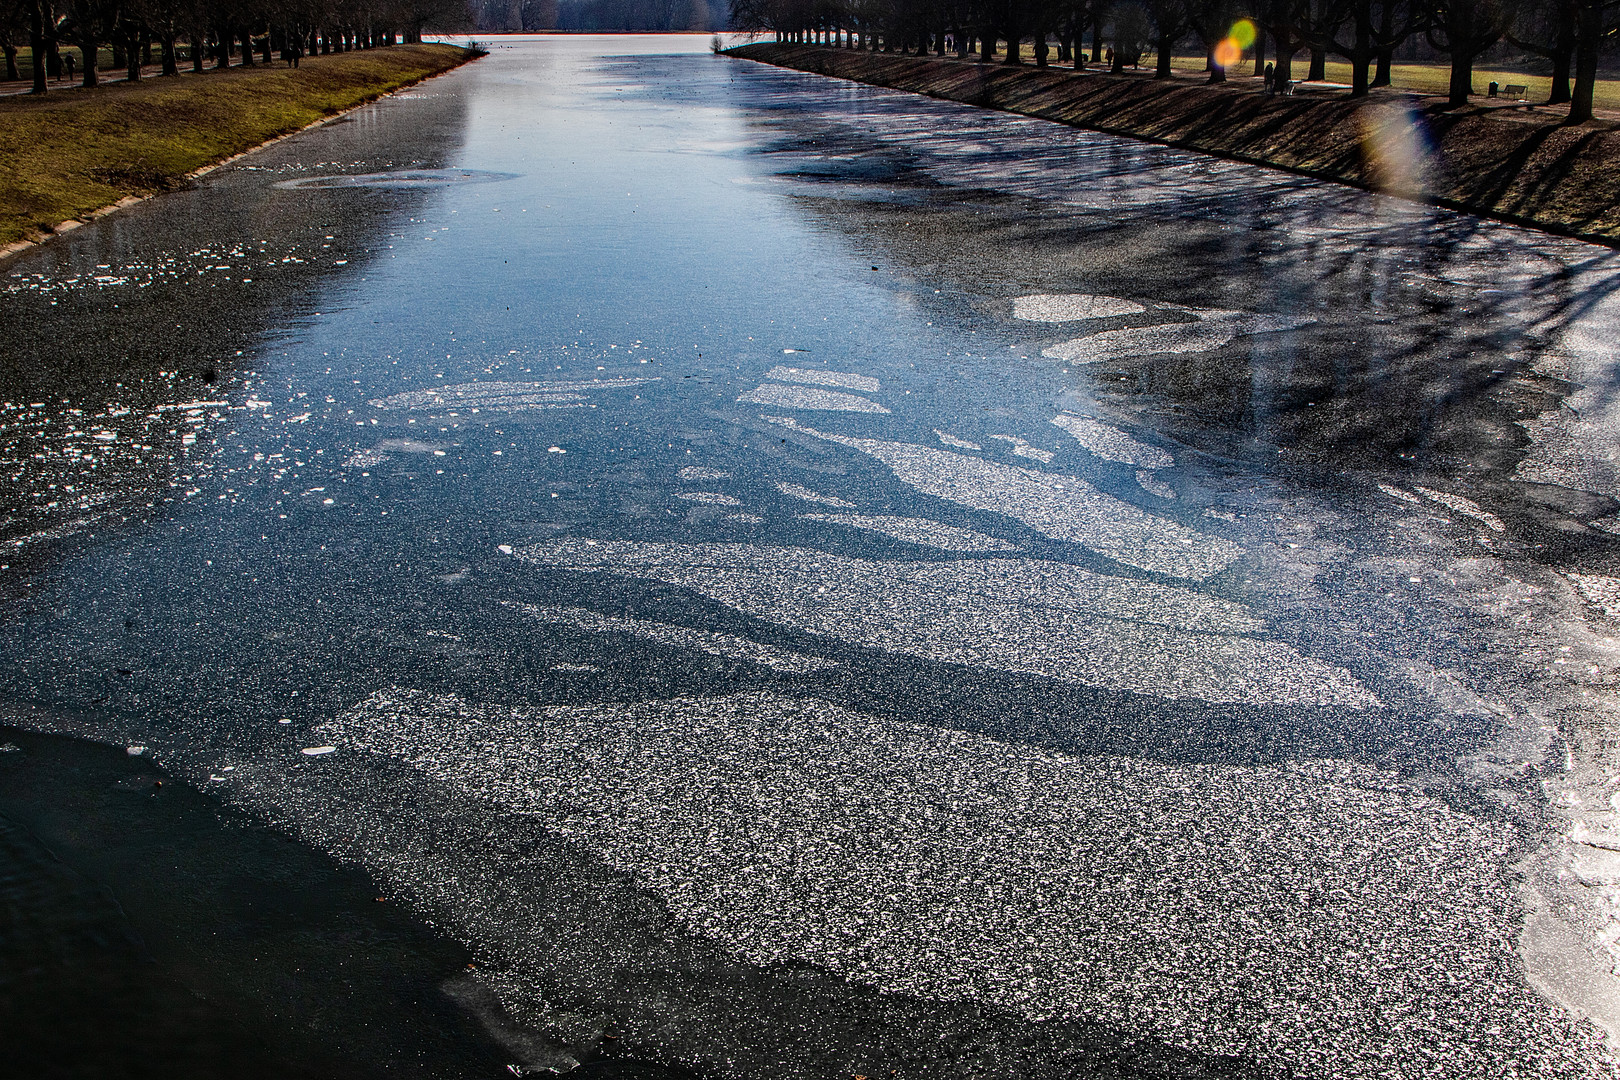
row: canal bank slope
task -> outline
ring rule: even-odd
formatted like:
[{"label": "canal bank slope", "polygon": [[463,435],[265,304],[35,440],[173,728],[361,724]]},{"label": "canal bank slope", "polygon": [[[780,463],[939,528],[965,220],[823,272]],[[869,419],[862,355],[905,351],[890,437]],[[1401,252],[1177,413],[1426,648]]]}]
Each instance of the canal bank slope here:
[{"label": "canal bank slope", "polygon": [[1146,77],[880,54],[829,47],[756,43],[729,50],[731,56],[1016,113],[1098,131],[1142,139],[1428,201],[1613,245],[1620,243],[1620,124],[1602,120],[1567,127],[1550,115],[1497,107],[1447,108],[1442,100],[1391,95],[1363,99],[1266,96],[1241,89],[1158,82]]},{"label": "canal bank slope", "polygon": [[180,187],[198,171],[401,88],[459,66],[478,54],[453,45],[423,44],[306,58],[297,70],[263,64],[171,78],[0,99],[0,258],[116,204]]}]

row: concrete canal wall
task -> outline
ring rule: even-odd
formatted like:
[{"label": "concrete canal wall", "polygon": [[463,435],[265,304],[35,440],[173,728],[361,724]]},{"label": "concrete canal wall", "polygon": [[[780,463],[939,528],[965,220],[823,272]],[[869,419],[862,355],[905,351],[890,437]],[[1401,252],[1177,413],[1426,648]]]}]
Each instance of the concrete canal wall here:
[{"label": "concrete canal wall", "polygon": [[1442,99],[1391,94],[1356,101],[1340,96],[1272,97],[1243,88],[1156,81],[1141,74],[1124,75],[875,53],[829,47],[756,43],[729,50],[741,58],[1040,118],[1091,130],[1137,138],[1428,201],[1614,245],[1620,242],[1620,124],[1602,119],[1576,126],[1562,125],[1556,111],[1482,105],[1448,110]]}]

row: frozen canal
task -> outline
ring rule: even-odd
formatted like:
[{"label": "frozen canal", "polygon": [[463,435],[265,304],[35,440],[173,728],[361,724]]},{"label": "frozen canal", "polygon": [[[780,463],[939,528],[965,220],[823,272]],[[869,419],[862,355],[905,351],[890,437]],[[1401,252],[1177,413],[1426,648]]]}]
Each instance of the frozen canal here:
[{"label": "frozen canal", "polygon": [[[10,262],[0,274],[0,721],[131,748],[227,807],[352,866],[473,961],[424,984],[497,1047],[476,1065],[441,1054],[388,1075],[496,1075],[500,1067],[646,1077],[1612,1077],[1604,1031],[1620,1027],[1620,831],[1612,805],[1620,607],[1616,253],[1249,167],[707,54],[704,38],[511,39],[480,62],[283,143]],[[2,916],[45,936],[61,931],[61,908],[8,840]],[[21,740],[0,758],[0,790],[18,790],[48,744]],[[0,945],[0,995],[24,985]]]}]

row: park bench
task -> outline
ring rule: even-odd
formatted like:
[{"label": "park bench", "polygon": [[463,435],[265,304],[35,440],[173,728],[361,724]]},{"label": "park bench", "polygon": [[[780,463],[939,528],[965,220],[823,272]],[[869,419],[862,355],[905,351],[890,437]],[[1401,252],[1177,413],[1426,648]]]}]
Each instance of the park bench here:
[{"label": "park bench", "polygon": [[1488,97],[1501,97],[1521,101],[1527,97],[1529,88],[1525,85],[1514,84],[1499,85],[1494,81],[1489,84]]}]

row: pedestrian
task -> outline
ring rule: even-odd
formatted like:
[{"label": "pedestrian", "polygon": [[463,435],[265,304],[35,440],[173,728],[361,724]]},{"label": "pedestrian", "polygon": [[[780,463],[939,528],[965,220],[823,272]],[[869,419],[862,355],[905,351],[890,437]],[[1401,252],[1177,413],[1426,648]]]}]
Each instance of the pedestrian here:
[{"label": "pedestrian", "polygon": [[1105,56],[1105,64],[1111,69],[1114,63],[1114,50],[1110,47],[1106,49]]},{"label": "pedestrian", "polygon": [[71,82],[74,78],[76,62],[72,53],[69,52],[64,55],[63,61],[67,79]]},{"label": "pedestrian", "polygon": [[1275,69],[1273,63],[1269,62],[1265,66],[1263,74],[1265,88],[1268,95],[1275,93]]}]

